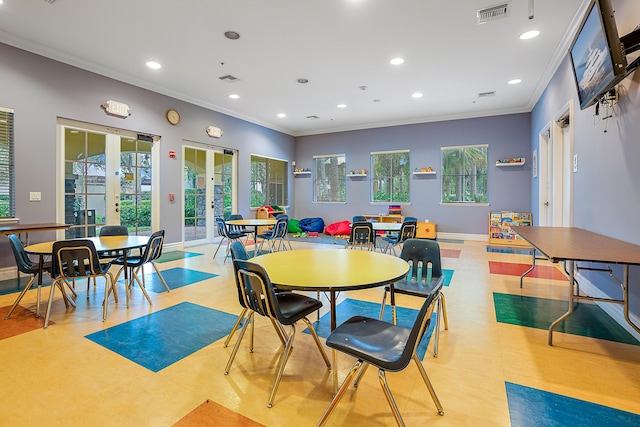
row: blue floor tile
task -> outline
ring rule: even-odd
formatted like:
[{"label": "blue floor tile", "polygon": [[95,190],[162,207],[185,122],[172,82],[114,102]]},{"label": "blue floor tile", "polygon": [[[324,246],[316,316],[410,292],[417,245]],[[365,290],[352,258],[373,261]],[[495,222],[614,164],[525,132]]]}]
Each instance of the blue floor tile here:
[{"label": "blue floor tile", "polygon": [[443,286],[447,287],[449,286],[452,279],[453,273],[454,275],[454,270],[443,269],[442,272],[443,277],[444,275],[444,279]]},{"label": "blue floor tile", "polygon": [[178,251],[169,251],[171,252],[166,252],[161,255],[155,262],[163,263],[192,257],[205,255],[201,253]]},{"label": "blue floor tile", "polygon": [[152,371],[157,372],[227,335],[238,317],[234,315],[191,303],[185,302],[139,318],[86,336],[90,340]]},{"label": "blue floor tile", "polygon": [[[353,316],[359,315],[379,319],[380,304],[351,299],[346,299],[337,305],[336,322],[338,325],[342,323]],[[397,324],[401,326],[412,327],[419,310],[410,309],[402,307],[397,307]],[[423,359],[436,323],[436,314],[434,313],[432,317],[431,322],[420,343],[416,352],[421,360]],[[330,330],[330,314],[326,313],[325,315],[321,316],[320,320],[313,323],[314,328],[319,336],[324,338],[328,337]],[[391,310],[391,306],[387,305],[384,315],[384,320],[388,322],[392,322]],[[315,314],[310,315],[310,320],[315,316]]]},{"label": "blue floor tile", "polygon": [[[162,276],[170,289],[175,289],[218,276],[219,275],[178,267],[170,269],[162,270],[161,271]],[[146,273],[144,279],[146,286],[146,290],[158,293],[167,292],[158,275],[154,271],[150,273]],[[122,282],[124,279],[121,274],[119,281]]]},{"label": "blue floor tile", "polygon": [[640,426],[640,415],[548,392],[507,382],[506,388],[509,411],[512,427],[563,427],[567,426],[576,427],[625,427]]}]

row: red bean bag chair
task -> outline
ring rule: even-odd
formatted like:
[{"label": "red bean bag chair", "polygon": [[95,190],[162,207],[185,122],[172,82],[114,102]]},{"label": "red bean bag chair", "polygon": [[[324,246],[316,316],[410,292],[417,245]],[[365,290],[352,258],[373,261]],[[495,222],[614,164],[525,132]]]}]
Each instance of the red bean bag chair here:
[{"label": "red bean bag chair", "polygon": [[324,230],[325,234],[334,235],[350,235],[350,221],[346,220],[327,225]]},{"label": "red bean bag chair", "polygon": [[324,229],[324,222],[322,218],[304,218],[299,221],[299,226],[303,231],[308,232],[316,232],[321,233]]}]

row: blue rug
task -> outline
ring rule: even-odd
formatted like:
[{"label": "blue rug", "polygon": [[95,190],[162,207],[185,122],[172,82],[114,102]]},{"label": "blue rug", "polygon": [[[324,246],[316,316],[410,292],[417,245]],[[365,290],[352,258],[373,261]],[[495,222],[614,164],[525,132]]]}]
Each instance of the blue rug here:
[{"label": "blue rug", "polygon": [[184,302],[125,323],[85,336],[90,340],[152,371],[157,372],[227,335],[238,316],[190,303]]},{"label": "blue rug", "polygon": [[[219,275],[178,267],[161,271],[162,276],[170,289],[175,289],[218,276]],[[167,291],[154,270],[153,272],[145,274],[144,279],[147,290],[157,293],[162,293]],[[121,274],[119,282],[123,282],[125,277]]]},{"label": "blue rug", "polygon": [[173,261],[203,255],[202,253],[189,252],[181,251],[175,250],[177,251],[172,251],[164,253],[155,261],[161,263]]},{"label": "blue rug", "polygon": [[[379,319],[380,305],[381,304],[352,299],[346,299],[337,305],[336,322],[338,325],[342,323],[353,316],[359,315]],[[419,310],[412,309],[401,307],[397,307],[397,324],[401,326],[412,327]],[[420,343],[416,351],[420,359],[423,359],[436,323],[436,312],[432,316],[431,322]],[[313,323],[314,328],[319,336],[326,339],[330,333],[330,314],[326,313],[325,315],[321,316],[320,320]],[[391,306],[386,306],[383,321],[392,322],[392,317]],[[309,333],[307,329],[304,333]],[[316,314],[312,314],[310,318]]]},{"label": "blue rug", "polygon": [[640,426],[640,415],[627,412],[593,403],[507,382],[506,388],[510,418],[512,427],[562,427],[566,426],[577,427],[581,426],[616,427],[625,427]]}]

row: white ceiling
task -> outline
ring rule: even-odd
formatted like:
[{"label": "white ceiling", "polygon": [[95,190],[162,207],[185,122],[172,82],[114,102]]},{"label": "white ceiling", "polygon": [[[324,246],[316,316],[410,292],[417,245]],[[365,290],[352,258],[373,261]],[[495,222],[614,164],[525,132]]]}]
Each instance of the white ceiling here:
[{"label": "white ceiling", "polygon": [[[477,25],[476,10],[499,4],[499,0],[194,0],[170,2],[159,0],[5,0],[0,6],[0,41],[53,59],[275,129],[295,136],[382,126],[530,111],[566,53],[587,0],[534,0],[534,18],[529,20],[529,0],[510,0],[508,17]],[[529,29],[540,29],[540,37],[524,41],[517,36]],[[242,36],[236,41],[223,37],[226,30],[237,31]],[[149,59],[163,64],[160,70],[151,70],[144,65]],[[400,66],[389,65],[390,58],[403,57],[406,61]],[[218,79],[229,73],[240,80],[230,83]],[[496,96],[479,98],[478,93],[494,91]],[[523,80],[518,86],[506,84],[515,77]],[[411,98],[413,92],[423,92],[422,99]],[[310,80],[306,85],[297,83],[298,77]],[[231,92],[240,95],[239,99],[229,99]],[[342,110],[335,107],[342,102],[348,106]],[[278,118],[277,113],[286,113],[286,118]]]}]

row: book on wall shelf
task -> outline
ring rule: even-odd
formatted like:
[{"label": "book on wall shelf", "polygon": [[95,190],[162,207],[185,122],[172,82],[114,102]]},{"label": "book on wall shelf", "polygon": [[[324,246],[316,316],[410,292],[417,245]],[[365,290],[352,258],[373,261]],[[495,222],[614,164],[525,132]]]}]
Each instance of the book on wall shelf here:
[{"label": "book on wall shelf", "polygon": [[500,167],[509,166],[517,166],[524,165],[525,163],[525,158],[523,157],[517,157],[513,158],[510,158],[498,160],[496,162],[496,166]]},{"label": "book on wall shelf", "polygon": [[532,226],[532,214],[527,212],[500,211],[489,213],[489,244],[495,244],[513,246],[523,246],[528,247],[530,246],[522,237],[512,230],[511,226]]},{"label": "book on wall shelf", "polygon": [[294,169],[293,175],[309,175],[311,174],[311,170],[307,168],[306,169],[298,168],[299,169]]}]

